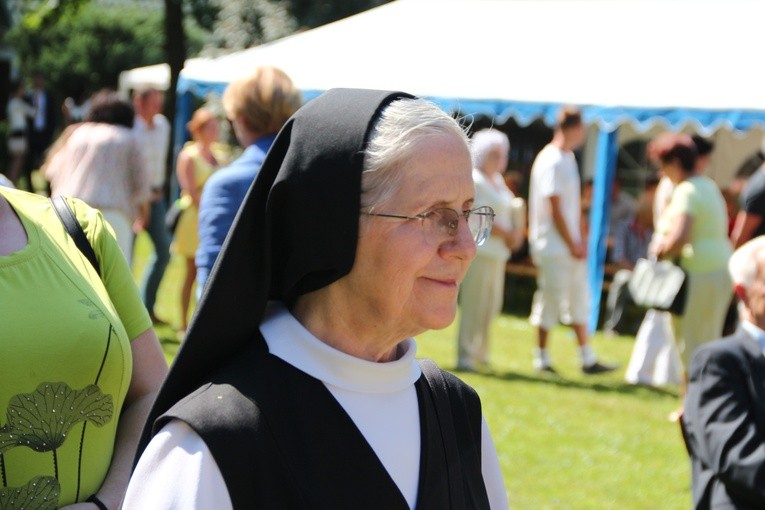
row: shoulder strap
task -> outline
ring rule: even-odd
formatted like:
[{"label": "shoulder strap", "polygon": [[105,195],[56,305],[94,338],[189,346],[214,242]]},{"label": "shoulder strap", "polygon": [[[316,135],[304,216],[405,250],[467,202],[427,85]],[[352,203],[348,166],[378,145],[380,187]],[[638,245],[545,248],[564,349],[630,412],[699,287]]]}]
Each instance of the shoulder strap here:
[{"label": "shoulder strap", "polygon": [[59,195],[51,198],[51,202],[56,212],[68,233],[74,241],[77,247],[81,252],[90,262],[99,276],[101,276],[100,266],[95,253],[82,228],[75,216],[69,205],[63,196]]},{"label": "shoulder strap", "polygon": [[465,500],[461,470],[459,451],[449,397],[449,391],[448,384],[441,371],[431,359],[420,359],[419,363],[433,397],[435,404],[437,418],[443,441],[445,446],[446,462],[451,508],[462,508]]}]

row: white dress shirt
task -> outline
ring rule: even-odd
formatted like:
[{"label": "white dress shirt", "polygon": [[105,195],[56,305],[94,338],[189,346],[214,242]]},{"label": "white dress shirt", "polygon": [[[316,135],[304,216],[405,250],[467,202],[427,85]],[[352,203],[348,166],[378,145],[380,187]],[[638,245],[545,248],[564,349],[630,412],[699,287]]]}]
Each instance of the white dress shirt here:
[{"label": "white dress shirt", "polygon": [[166,177],[165,171],[170,141],[170,125],[168,120],[162,114],[156,114],[152,120],[153,126],[149,127],[145,120],[139,116],[135,116],[133,131],[140,149],[143,154],[150,182],[150,188],[157,189],[163,187]]},{"label": "white dress shirt", "polygon": [[762,351],[765,355],[765,331],[760,328],[754,324],[746,320],[740,320],[740,326],[756,340],[760,345]]}]

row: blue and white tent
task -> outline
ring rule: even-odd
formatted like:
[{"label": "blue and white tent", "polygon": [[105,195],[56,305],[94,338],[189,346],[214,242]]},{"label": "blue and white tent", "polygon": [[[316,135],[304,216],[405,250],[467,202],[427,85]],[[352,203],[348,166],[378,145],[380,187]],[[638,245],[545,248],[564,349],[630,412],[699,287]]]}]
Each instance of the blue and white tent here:
[{"label": "blue and white tent", "polygon": [[[691,129],[706,135],[719,131],[761,134],[765,121],[765,88],[762,81],[764,1],[744,0],[398,0],[354,16],[270,43],[215,59],[199,59],[180,75],[178,126],[183,126],[190,114],[191,97],[221,92],[231,80],[247,75],[258,64],[273,64],[285,70],[302,90],[307,101],[331,87],[399,89],[430,99],[451,112],[494,115],[500,122],[513,116],[521,125],[541,117],[550,125],[560,104],[580,105],[587,122],[599,127],[594,168],[594,202],[590,230],[591,286],[595,299],[601,292],[610,189],[614,174],[618,127],[628,124],[634,133],[661,126],[672,129]],[[599,310],[593,311],[593,326]]]}]

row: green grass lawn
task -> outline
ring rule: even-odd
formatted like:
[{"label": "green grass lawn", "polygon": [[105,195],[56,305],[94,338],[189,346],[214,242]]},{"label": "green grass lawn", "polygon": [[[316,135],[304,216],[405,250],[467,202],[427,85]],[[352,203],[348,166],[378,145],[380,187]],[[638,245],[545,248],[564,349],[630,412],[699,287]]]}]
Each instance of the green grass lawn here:
[{"label": "green grass lawn", "polygon": [[[677,424],[667,421],[667,415],[679,405],[676,387],[667,391],[627,385],[622,378],[634,343],[631,337],[606,338],[598,334],[593,340],[595,348],[603,360],[621,363],[621,370],[609,375],[583,376],[579,370],[574,338],[566,328],[555,329],[551,338],[551,351],[559,376],[537,375],[531,366],[534,332],[525,317],[503,315],[493,324],[491,366],[478,374],[457,374],[477,390],[482,400],[484,413],[497,447],[511,505],[515,509],[684,509],[690,506],[689,465]],[[419,356],[433,358],[442,368],[453,369],[456,361],[456,329],[453,325],[445,330],[425,333],[418,338]],[[184,269],[181,260],[173,259],[160,288],[156,313],[175,324],[179,323],[178,298]],[[180,346],[173,329],[165,327],[157,329],[169,361]],[[142,272],[150,245],[144,236],[139,235],[134,266],[137,278]]]}]

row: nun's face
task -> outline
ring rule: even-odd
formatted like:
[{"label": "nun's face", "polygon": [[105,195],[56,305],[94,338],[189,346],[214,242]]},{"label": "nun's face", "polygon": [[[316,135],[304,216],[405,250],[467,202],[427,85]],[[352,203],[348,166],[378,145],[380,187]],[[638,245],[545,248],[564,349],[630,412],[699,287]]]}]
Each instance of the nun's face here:
[{"label": "nun's face", "polygon": [[[454,320],[459,286],[477,250],[465,220],[460,218],[457,234],[453,237],[427,234],[430,222],[362,215],[359,242],[354,267],[344,282],[357,306],[351,308],[364,315],[364,319],[378,326],[383,334],[398,334],[400,339],[431,329],[444,328]],[[473,207],[474,189],[469,151],[463,142],[454,135],[441,135],[424,140],[402,169],[402,186],[392,200],[375,206],[374,213],[414,216],[442,207],[463,211]]]}]

